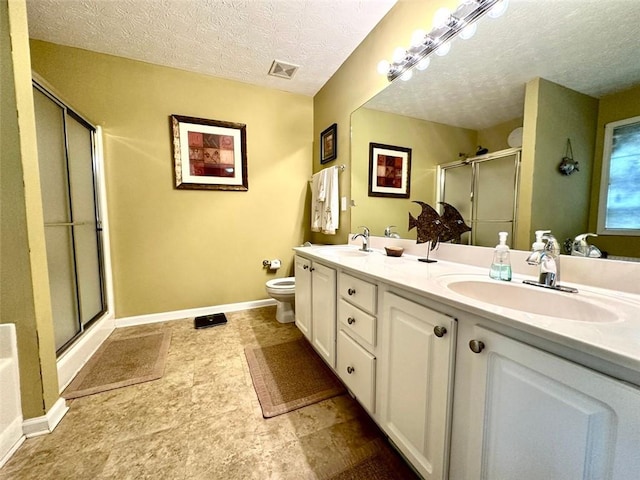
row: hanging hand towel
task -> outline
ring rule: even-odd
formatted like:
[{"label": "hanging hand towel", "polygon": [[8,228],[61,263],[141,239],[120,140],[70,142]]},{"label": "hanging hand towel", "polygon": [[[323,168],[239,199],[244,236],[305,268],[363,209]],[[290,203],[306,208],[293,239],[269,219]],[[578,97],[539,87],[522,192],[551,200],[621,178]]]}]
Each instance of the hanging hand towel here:
[{"label": "hanging hand towel", "polygon": [[325,188],[324,182],[325,172],[321,171],[312,176],[311,187],[311,231],[320,232],[322,225],[322,214],[324,206]]},{"label": "hanging hand towel", "polygon": [[322,219],[322,233],[334,235],[339,226],[339,182],[338,177],[339,167],[331,167],[324,170],[326,173],[325,183],[326,191],[325,189],[324,207]]}]

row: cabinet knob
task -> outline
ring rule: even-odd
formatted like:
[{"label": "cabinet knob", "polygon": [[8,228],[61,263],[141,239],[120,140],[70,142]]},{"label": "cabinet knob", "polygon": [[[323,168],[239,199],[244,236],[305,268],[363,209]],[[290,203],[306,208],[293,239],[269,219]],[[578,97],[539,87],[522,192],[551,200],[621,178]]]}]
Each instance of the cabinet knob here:
[{"label": "cabinet knob", "polygon": [[472,352],[477,353],[475,354],[482,352],[482,351],[485,347],[485,345],[482,341],[478,340],[472,340],[469,342],[469,346]]},{"label": "cabinet knob", "polygon": [[435,326],[434,329],[434,334],[438,337],[442,337],[447,333],[447,329],[445,327],[441,326]]},{"label": "cabinet knob", "polygon": [[349,325],[350,325],[354,324],[356,320],[352,317],[348,317],[347,321]]},{"label": "cabinet knob", "polygon": [[303,269],[309,269],[309,265],[303,265]]},{"label": "cabinet knob", "polygon": [[348,374],[350,374],[354,373],[355,369],[353,367],[349,366],[347,366],[347,370],[346,368]]},{"label": "cabinet knob", "polygon": [[349,288],[348,291],[348,295],[355,295],[356,291],[355,289]]},{"label": "cabinet knob", "polygon": [[312,267],[308,270],[310,270],[310,272],[316,271],[314,270],[316,269]]}]

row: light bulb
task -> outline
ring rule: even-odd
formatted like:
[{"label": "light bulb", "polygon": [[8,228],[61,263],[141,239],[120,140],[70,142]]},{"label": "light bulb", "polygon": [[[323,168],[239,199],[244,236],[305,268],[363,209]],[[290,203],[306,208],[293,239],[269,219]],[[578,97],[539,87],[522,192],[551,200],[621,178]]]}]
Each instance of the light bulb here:
[{"label": "light bulb", "polygon": [[477,30],[477,23],[471,23],[462,29],[459,34],[459,37],[465,40],[472,38],[475,34]]},{"label": "light bulb", "polygon": [[406,54],[406,50],[402,47],[398,47],[394,50],[392,58],[393,62],[397,64],[401,63],[404,59]]},{"label": "light bulb", "polygon": [[433,27],[437,29],[447,26],[451,13],[449,9],[443,7],[437,10],[433,22]]},{"label": "light bulb", "polygon": [[506,11],[508,6],[508,0],[501,0],[493,6],[489,11],[487,15],[492,18],[498,18],[503,15]]},{"label": "light bulb", "polygon": [[429,57],[425,57],[417,63],[416,68],[421,71],[425,70],[429,66],[430,62],[430,58]]},{"label": "light bulb", "polygon": [[423,42],[426,35],[426,34],[425,30],[419,29],[413,32],[411,39],[411,45],[412,47],[416,47],[421,46]]},{"label": "light bulb", "polygon": [[447,42],[442,44],[435,50],[435,53],[439,56],[444,56],[449,52],[451,48],[451,42]]},{"label": "light bulb", "polygon": [[404,81],[407,81],[411,79],[413,74],[413,71],[411,70],[407,70],[402,74],[400,78]]},{"label": "light bulb", "polygon": [[378,73],[382,75],[386,75],[387,74],[389,70],[390,64],[387,60],[382,60],[377,64],[377,69]]}]

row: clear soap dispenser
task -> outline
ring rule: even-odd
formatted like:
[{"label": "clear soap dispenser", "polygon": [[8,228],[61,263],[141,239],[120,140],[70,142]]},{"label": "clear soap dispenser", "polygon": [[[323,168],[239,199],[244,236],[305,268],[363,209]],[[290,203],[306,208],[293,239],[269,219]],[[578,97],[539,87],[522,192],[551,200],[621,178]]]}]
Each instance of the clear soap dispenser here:
[{"label": "clear soap dispenser", "polygon": [[512,278],[512,271],[511,267],[509,247],[506,243],[508,232],[499,232],[499,243],[495,249],[493,259],[490,270],[490,277],[497,280],[510,281]]}]

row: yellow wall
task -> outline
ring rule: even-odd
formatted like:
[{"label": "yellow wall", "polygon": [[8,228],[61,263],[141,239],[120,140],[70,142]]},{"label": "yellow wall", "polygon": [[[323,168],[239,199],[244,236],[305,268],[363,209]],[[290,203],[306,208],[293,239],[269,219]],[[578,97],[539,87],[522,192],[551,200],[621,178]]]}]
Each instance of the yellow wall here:
[{"label": "yellow wall", "polygon": [[[362,224],[369,227],[373,235],[382,236],[386,225],[396,225],[395,231],[403,238],[416,239],[416,230],[408,231],[408,213],[412,212],[415,218],[422,210],[410,201],[419,200],[436,207],[436,165],[458,160],[458,153],[475,151],[477,131],[464,129],[389,113],[362,108],[353,113],[351,120],[352,132],[352,169],[351,197],[357,206],[351,208],[352,231]],[[368,196],[369,156],[369,142],[394,145],[412,149],[412,157],[409,199]]]},{"label": "yellow wall", "polygon": [[[600,105],[597,124],[598,130],[595,152],[591,202],[591,208],[589,218],[589,230],[595,233],[597,229],[598,201],[600,189],[602,162],[604,143],[604,129],[606,124],[616,121],[640,115],[640,85],[630,89],[604,97],[600,101]],[[601,235],[596,239],[590,239],[595,244],[602,250],[609,251],[614,255],[640,257],[640,237],[624,236]]]},{"label": "yellow wall", "polygon": [[[314,97],[313,122],[314,147],[313,152],[313,172],[334,164],[320,165],[318,142],[320,132],[333,123],[338,123],[338,157],[335,164],[346,164],[348,173],[340,178],[341,195],[351,198],[350,171],[351,167],[350,150],[350,114],[389,84],[386,77],[377,73],[376,66],[381,59],[391,59],[393,50],[400,45],[409,46],[412,32],[418,28],[429,29],[438,8],[444,7],[455,9],[459,2],[452,0],[400,0],[358,47],[333,76]],[[312,234],[312,241],[318,243],[343,243],[347,241],[351,223],[351,213],[349,209],[341,214],[338,235],[331,236],[318,233]]]},{"label": "yellow wall", "polygon": [[26,5],[22,0],[0,0],[0,52],[2,84],[1,107],[0,217],[1,221],[0,278],[0,322],[15,323],[17,332],[23,417],[28,418],[43,416],[58,399],[58,384],[50,302],[42,210],[41,205],[30,68]]},{"label": "yellow wall", "polygon": [[510,148],[507,141],[510,133],[518,127],[522,127],[523,123],[523,118],[516,118],[511,120],[501,123],[485,129],[478,130],[478,145],[488,148],[489,152],[494,152]]},{"label": "yellow wall", "polygon": [[[527,84],[525,107],[525,128],[520,185],[518,249],[527,249],[534,240],[534,230],[547,229],[562,243],[566,239],[587,231],[596,133],[596,123],[598,108],[598,100],[543,79],[537,78]],[[579,161],[579,171],[568,176],[560,174],[558,167],[562,159],[566,155],[567,139],[571,140],[573,159]]]},{"label": "yellow wall", "polygon": [[[33,69],[55,88],[62,97],[90,120],[104,127],[107,195],[110,220],[116,318],[247,301],[267,298],[264,282],[273,276],[262,268],[263,259],[281,258],[283,265],[277,276],[289,276],[292,272],[293,247],[308,239],[309,208],[306,202],[312,155],[312,98],[38,41],[31,41]],[[172,154],[169,119],[172,114],[243,123],[247,124],[248,192],[178,190],[173,187]]]}]

